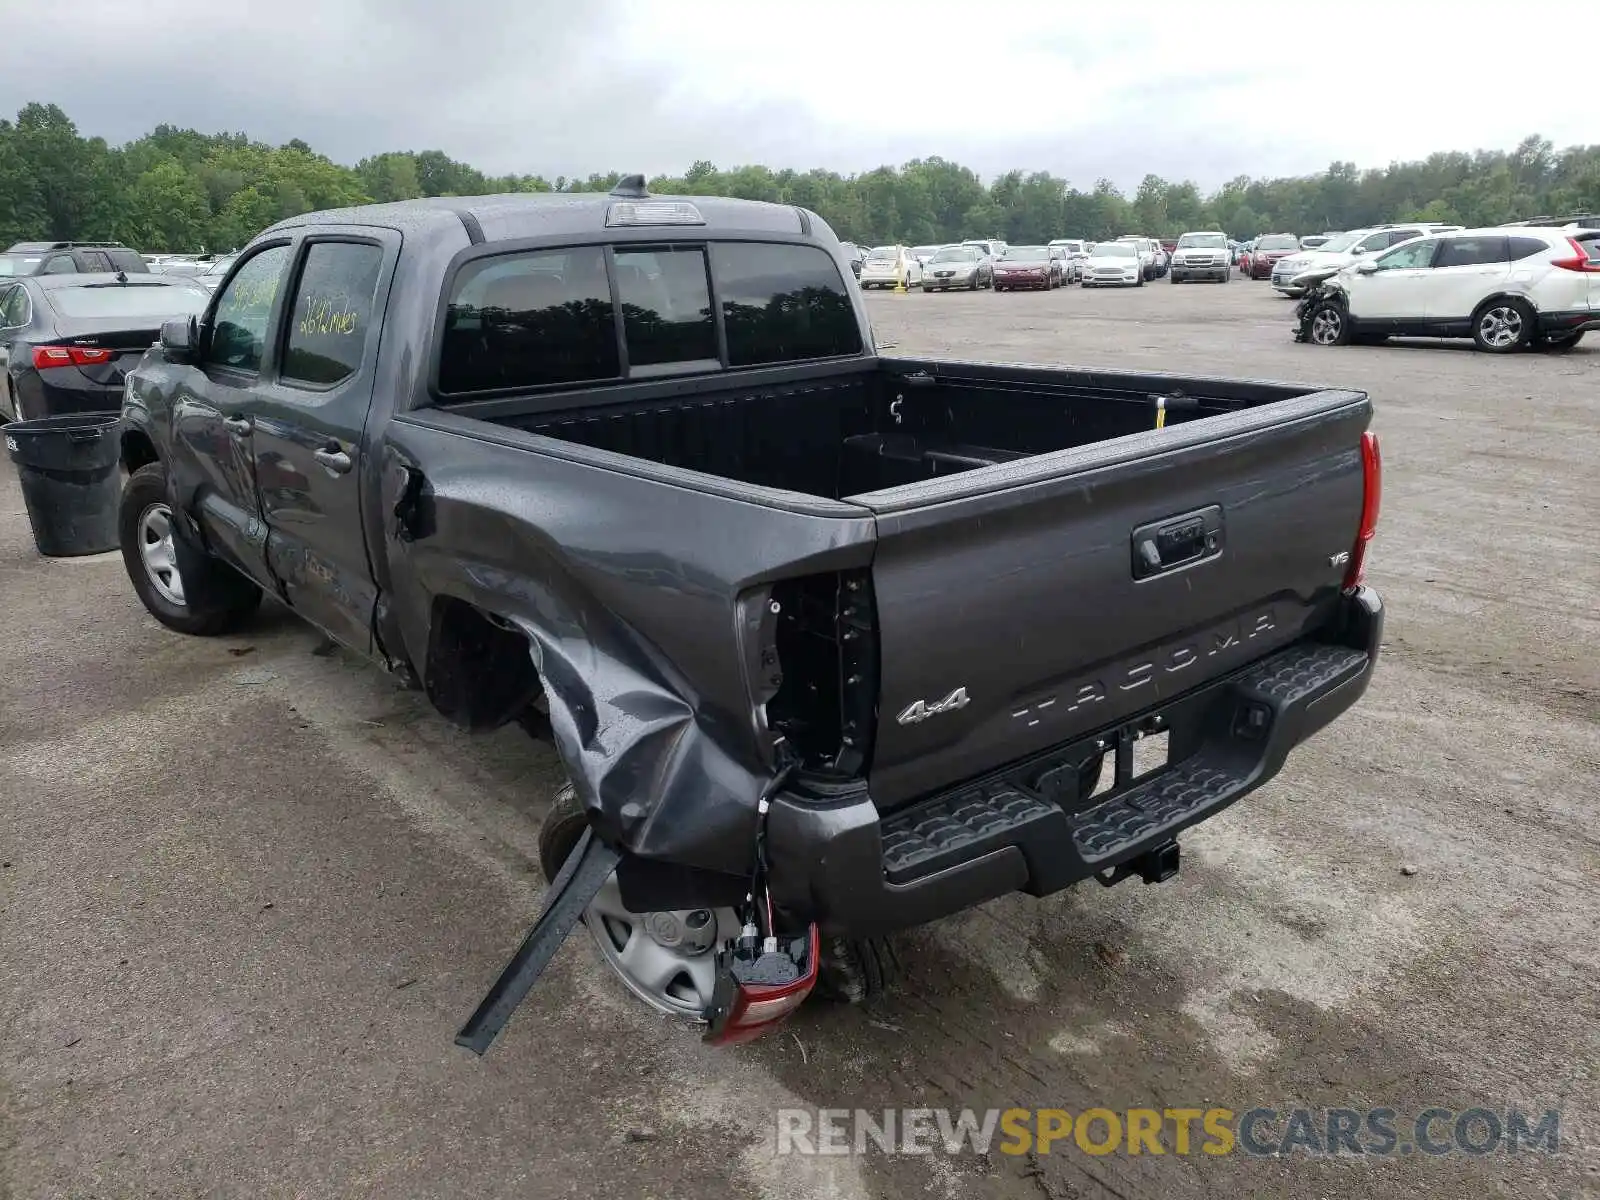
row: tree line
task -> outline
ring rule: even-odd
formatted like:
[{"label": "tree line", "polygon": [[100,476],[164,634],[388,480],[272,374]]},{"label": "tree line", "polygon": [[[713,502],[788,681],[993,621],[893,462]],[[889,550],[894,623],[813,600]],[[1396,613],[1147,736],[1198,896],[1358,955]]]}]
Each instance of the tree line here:
[{"label": "tree line", "polygon": [[[1322,174],[1268,179],[1239,176],[1207,195],[1194,183],[1148,174],[1131,197],[1104,177],[1084,188],[1047,172],[1010,171],[985,184],[973,170],[935,156],[855,174],[745,166],[725,170],[698,160],[682,175],[650,179],[654,192],[723,195],[801,205],[822,215],[843,239],[863,243],[936,243],[989,235],[1020,244],[1069,235],[1097,240],[1132,232],[1169,237],[1191,229],[1221,229],[1241,240],[1267,232],[1313,233],[1405,219],[1488,225],[1536,215],[1600,210],[1600,144],[1557,149],[1535,134],[1508,151],[1438,152],[1423,160],[1366,169],[1336,161]],[[0,247],[21,240],[119,240],[147,252],[233,249],[279,219],[316,209],[441,195],[610,190],[621,173],[549,178],[537,174],[490,176],[437,150],[388,152],[341,166],[299,139],[274,147],[238,134],[209,134],[164,124],[122,147],[80,135],[68,115],[55,104],[29,103],[13,121],[0,119]]]}]

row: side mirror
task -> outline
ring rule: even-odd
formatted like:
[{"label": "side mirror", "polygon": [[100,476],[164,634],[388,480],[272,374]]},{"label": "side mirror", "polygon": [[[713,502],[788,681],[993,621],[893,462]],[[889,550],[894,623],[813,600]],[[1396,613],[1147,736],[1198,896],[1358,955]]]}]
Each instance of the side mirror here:
[{"label": "side mirror", "polygon": [[198,340],[196,319],[192,316],[167,319],[160,328],[160,344],[168,360],[175,363],[188,363],[191,359]]},{"label": "side mirror", "polygon": [[1365,260],[1354,264],[1354,269],[1357,274],[1369,275],[1377,272],[1379,268],[1377,261]]}]

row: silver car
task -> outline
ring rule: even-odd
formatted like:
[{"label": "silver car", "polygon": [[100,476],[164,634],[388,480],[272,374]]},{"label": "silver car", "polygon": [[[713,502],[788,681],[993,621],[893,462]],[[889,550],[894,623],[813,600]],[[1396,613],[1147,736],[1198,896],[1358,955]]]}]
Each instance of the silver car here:
[{"label": "silver car", "polygon": [[942,291],[958,288],[976,291],[985,287],[992,287],[994,279],[993,261],[980,247],[968,245],[954,245],[940,248],[930,259],[923,272],[923,288],[925,292]]}]

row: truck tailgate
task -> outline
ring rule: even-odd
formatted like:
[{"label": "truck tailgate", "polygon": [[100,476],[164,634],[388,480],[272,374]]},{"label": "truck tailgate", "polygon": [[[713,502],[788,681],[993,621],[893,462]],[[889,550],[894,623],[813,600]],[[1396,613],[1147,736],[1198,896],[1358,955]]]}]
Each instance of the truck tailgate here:
[{"label": "truck tailgate", "polygon": [[1371,419],[1371,405],[1361,393],[1326,391],[1009,464],[851,498],[878,514],[878,545],[873,567],[879,650],[880,707],[870,772],[870,791],[882,810],[1109,725],[1241,667],[1302,635],[1333,612],[1362,511],[1361,435]]}]

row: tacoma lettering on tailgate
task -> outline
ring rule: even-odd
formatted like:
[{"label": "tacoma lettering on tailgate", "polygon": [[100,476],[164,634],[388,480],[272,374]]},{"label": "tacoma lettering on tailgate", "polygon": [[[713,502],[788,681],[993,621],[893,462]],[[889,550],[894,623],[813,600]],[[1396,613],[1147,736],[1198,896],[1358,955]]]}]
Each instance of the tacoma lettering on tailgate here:
[{"label": "tacoma lettering on tailgate", "polygon": [[1150,702],[1178,694],[1190,686],[1255,657],[1261,652],[1250,643],[1278,628],[1273,610],[1268,608],[1248,616],[1229,621],[1179,641],[1106,666],[1093,677],[1078,680],[1052,694],[1012,711],[1012,718],[1031,727],[1039,724],[1048,716],[1078,713],[1092,708],[1119,694],[1146,692]]}]

